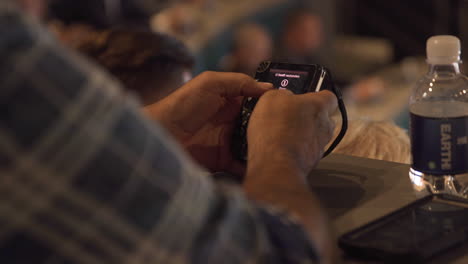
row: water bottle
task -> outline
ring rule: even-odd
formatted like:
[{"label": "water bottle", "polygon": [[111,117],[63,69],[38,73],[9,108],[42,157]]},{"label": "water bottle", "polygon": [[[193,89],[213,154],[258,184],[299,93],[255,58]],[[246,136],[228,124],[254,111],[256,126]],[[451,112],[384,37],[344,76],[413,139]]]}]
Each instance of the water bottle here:
[{"label": "water bottle", "polygon": [[450,194],[462,197],[468,198],[468,78],[460,72],[460,40],[454,36],[443,35],[430,37],[427,41],[427,61],[429,69],[426,75],[418,81],[411,93],[409,106],[410,114],[410,128],[412,163],[409,175],[415,189],[420,191],[427,190],[432,193]]}]

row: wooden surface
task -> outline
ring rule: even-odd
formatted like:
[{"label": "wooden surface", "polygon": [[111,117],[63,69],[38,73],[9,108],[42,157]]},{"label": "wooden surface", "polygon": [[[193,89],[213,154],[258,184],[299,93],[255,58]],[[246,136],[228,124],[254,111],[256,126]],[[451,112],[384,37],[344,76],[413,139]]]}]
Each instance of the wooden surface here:
[{"label": "wooden surface", "polygon": [[[404,164],[381,161],[334,154],[322,160],[317,169],[313,171],[309,177],[310,186],[318,196],[329,215],[337,237],[372,220],[389,213],[427,194],[425,191],[421,193],[414,191],[408,176],[409,166]],[[468,263],[468,246],[463,246],[436,258],[429,263],[450,263],[457,264]],[[361,263],[346,259],[345,263]]]}]

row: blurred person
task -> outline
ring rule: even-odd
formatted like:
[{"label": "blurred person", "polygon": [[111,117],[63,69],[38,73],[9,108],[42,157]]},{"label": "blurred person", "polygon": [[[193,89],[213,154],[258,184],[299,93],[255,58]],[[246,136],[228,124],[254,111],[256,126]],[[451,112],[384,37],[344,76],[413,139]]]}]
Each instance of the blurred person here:
[{"label": "blurred person", "polygon": [[108,4],[109,14],[114,24],[128,28],[136,29],[141,30],[151,31],[150,20],[153,14],[157,13],[166,8],[171,6],[180,1],[181,0],[150,0],[152,1],[144,0],[105,0]]},{"label": "blurred person", "polygon": [[111,27],[111,23],[106,11],[106,5],[104,0],[82,0],[78,1],[72,0],[49,0],[48,9],[47,8],[48,27],[57,37],[63,44],[71,48],[76,48],[82,43],[94,38],[96,31]]},{"label": "blurred person", "polygon": [[50,3],[47,3],[51,0],[39,0],[41,1],[33,0],[17,0],[19,6],[20,6],[33,17],[36,19],[40,20],[44,18],[47,12],[47,5]]},{"label": "blurred person", "polygon": [[114,0],[48,0],[48,21],[49,29],[53,31],[64,44],[70,47],[75,48],[83,42],[87,42],[91,39],[96,38],[92,35],[99,31],[112,28],[122,28],[140,31],[150,31],[149,20],[150,14],[155,10],[167,5],[166,1],[146,1],[132,0],[128,1]]},{"label": "blurred person", "polygon": [[[349,121],[347,132],[343,139],[333,152],[334,153],[343,154],[360,157],[409,164],[411,159],[410,152],[410,141],[407,132],[391,121],[374,121],[362,119],[355,119]],[[335,137],[340,132],[339,129],[335,129],[334,133]]]},{"label": "blurred person", "polygon": [[64,45],[70,48],[75,49],[83,43],[95,38],[98,31],[99,30],[90,25],[84,24],[80,24],[66,25],[59,21],[55,20],[56,21],[51,21],[48,25],[49,30],[54,33],[58,40]]},{"label": "blurred person", "polygon": [[194,58],[183,43],[169,36],[164,34],[141,31],[118,29],[103,31],[95,34],[93,38],[83,42],[77,47],[78,51],[88,56],[105,68],[122,82],[125,88],[131,91],[136,92],[144,105],[148,105],[157,101],[163,98],[181,86],[192,78],[192,69],[194,65]]},{"label": "blurred person", "polygon": [[180,2],[153,15],[150,19],[150,26],[153,31],[168,34],[181,40],[186,41],[196,33],[200,31],[203,26],[203,15],[198,5],[190,2]]},{"label": "blurred person", "polygon": [[[207,72],[198,76],[170,95],[142,110],[137,100],[122,94],[120,84],[83,58],[57,44],[47,32],[18,9],[14,0],[0,1],[0,80],[2,86],[0,100],[0,197],[0,221],[2,225],[0,240],[0,263],[164,263],[178,261],[194,263],[222,263],[227,259],[242,263],[330,263],[332,246],[326,220],[315,197],[306,184],[306,176],[320,159],[325,144],[330,140],[333,124],[330,117],[337,107],[336,97],[329,91],[297,95],[285,90],[274,90],[271,84],[257,82],[244,74]],[[212,170],[233,171],[242,167],[233,160],[229,150],[229,139],[233,128],[232,124],[240,109],[241,96],[261,97],[251,117],[248,131],[249,161],[242,186],[220,186],[210,178],[207,171],[197,164],[184,152],[185,142],[197,140],[200,155],[214,157],[201,165]],[[269,207],[284,209],[279,211]]]},{"label": "blurred person", "polygon": [[321,62],[317,52],[322,45],[324,41],[323,23],[320,16],[306,9],[300,9],[291,12],[287,17],[282,32],[280,43],[281,43],[276,52],[275,57],[279,60],[292,63],[307,64],[321,64]]},{"label": "blurred person", "polygon": [[225,71],[243,73],[249,75],[254,75],[259,64],[265,60],[271,59],[272,55],[273,43],[272,38],[267,30],[259,24],[251,23],[247,23],[239,26],[234,30],[232,49],[231,53],[222,59],[219,66]]},{"label": "blurred person", "polygon": [[149,1],[141,0],[54,0],[49,0],[48,8],[49,18],[60,21],[66,25],[79,24],[87,24],[100,29],[112,27],[122,27],[140,30],[150,30],[149,23],[150,15],[169,5],[170,0]]},{"label": "blurred person", "polygon": [[111,26],[110,19],[108,16],[107,8],[105,0],[82,0],[78,1],[72,0],[48,0],[47,11],[47,16],[48,20],[57,20],[65,25],[82,24],[89,25],[95,28],[106,28]]}]

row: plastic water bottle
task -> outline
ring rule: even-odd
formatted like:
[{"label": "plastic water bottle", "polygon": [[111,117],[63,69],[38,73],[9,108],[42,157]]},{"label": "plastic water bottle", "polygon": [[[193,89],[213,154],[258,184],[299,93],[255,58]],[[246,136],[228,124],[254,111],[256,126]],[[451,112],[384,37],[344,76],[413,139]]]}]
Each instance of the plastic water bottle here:
[{"label": "plastic water bottle", "polygon": [[412,163],[409,175],[415,190],[427,190],[433,193],[445,193],[468,198],[468,78],[460,72],[460,42],[457,37],[444,35],[445,36],[433,36],[427,40],[427,61],[429,69],[426,75],[417,82],[410,97],[410,128],[412,159]]}]

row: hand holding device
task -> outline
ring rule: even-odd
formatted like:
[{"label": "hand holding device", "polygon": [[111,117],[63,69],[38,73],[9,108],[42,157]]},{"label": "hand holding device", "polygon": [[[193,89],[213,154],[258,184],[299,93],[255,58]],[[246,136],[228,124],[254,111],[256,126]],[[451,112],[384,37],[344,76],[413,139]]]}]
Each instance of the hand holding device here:
[{"label": "hand holding device", "polygon": [[328,91],[295,95],[290,90],[274,90],[266,93],[260,98],[250,119],[247,136],[250,143],[248,151],[249,160],[248,167],[253,163],[282,163],[291,167],[296,167],[302,174],[308,174],[322,156],[323,150],[332,137],[335,123],[330,119],[337,107],[337,101],[334,95]]},{"label": "hand holding device", "polygon": [[[343,137],[347,128],[347,117],[345,108],[340,90],[333,84],[330,72],[322,66],[318,65],[312,65],[294,64],[271,62],[267,61],[260,64],[255,77],[257,81],[272,83],[275,88],[281,90],[288,90],[295,94],[302,94],[327,90],[333,92],[337,98],[340,111],[342,115],[342,126],[341,131],[338,136],[323,156],[327,156],[333,150]],[[232,149],[234,155],[238,160],[247,161],[247,128],[250,117],[259,99],[248,97],[243,102],[241,113],[237,126],[237,128],[234,132]]]},{"label": "hand holding device", "polygon": [[181,143],[194,159],[202,165],[212,171],[224,171],[236,174],[240,176],[244,174],[245,166],[233,158],[230,148],[234,124],[239,112],[242,96],[258,97],[272,88],[271,84],[256,82],[250,77],[244,74],[232,73],[204,72],[196,77],[162,100],[148,106],[144,109],[150,118],[159,122]]}]

